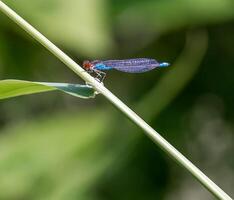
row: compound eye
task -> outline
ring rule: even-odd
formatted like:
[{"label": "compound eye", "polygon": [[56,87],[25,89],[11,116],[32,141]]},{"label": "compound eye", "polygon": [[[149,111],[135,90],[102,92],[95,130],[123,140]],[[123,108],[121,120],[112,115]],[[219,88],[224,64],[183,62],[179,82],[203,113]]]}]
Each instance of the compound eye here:
[{"label": "compound eye", "polygon": [[86,69],[90,69],[92,67],[92,63],[91,65],[90,61],[87,60],[83,62],[83,67]]}]

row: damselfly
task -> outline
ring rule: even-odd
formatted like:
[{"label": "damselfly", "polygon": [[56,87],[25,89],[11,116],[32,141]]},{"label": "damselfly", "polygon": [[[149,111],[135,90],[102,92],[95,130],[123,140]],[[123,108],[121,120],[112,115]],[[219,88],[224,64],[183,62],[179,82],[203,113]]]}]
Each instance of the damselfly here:
[{"label": "damselfly", "polygon": [[86,71],[90,73],[94,73],[95,74],[97,79],[101,82],[103,81],[106,75],[105,71],[113,69],[115,69],[119,71],[130,73],[141,73],[146,72],[159,67],[165,67],[169,66],[169,63],[164,62],[160,63],[155,60],[156,59],[142,58],[137,58],[135,59],[115,60],[108,60],[104,61],[100,60],[89,61],[87,60],[83,62],[83,66]]}]

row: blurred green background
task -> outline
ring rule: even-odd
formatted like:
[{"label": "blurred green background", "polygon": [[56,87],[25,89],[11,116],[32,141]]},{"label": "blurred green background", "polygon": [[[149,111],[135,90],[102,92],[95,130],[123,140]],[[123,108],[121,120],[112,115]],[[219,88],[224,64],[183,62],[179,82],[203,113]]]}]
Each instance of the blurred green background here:
[{"label": "blurred green background", "polygon": [[[141,57],[148,57],[171,63],[171,67],[157,70],[142,74],[128,74],[115,71],[109,72],[104,84],[133,109],[229,194],[234,197],[234,159],[233,155],[234,115],[234,78],[234,0],[200,0],[196,1],[186,0],[137,0],[20,0],[16,1],[4,0],[15,10],[79,63],[86,59],[119,59]],[[89,101],[55,92],[14,98],[0,102],[0,199],[7,200],[59,200],[76,199],[87,200],[148,199],[182,200],[215,199],[196,180],[163,152],[104,98],[100,95]],[[37,81],[83,83],[83,81],[5,16],[0,12],[0,79],[14,78]]]}]

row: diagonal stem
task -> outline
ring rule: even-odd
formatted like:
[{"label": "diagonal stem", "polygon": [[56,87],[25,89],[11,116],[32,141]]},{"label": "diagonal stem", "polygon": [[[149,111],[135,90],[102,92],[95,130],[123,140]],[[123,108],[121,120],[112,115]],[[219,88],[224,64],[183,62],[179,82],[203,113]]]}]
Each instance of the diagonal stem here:
[{"label": "diagonal stem", "polygon": [[145,132],[147,136],[151,138],[156,144],[183,167],[186,169],[199,181],[215,196],[219,199],[226,200],[231,200],[231,197],[227,194],[211,180],[194,165],[176,149],[142,119],[126,105],[106,88],[105,86],[97,81],[91,76],[82,68],[68,56],[50,41],[32,26],[5,4],[0,0],[0,10],[27,32],[35,39],[39,42],[73,71],[89,84],[97,91],[103,95],[116,107],[121,111],[132,121]]}]

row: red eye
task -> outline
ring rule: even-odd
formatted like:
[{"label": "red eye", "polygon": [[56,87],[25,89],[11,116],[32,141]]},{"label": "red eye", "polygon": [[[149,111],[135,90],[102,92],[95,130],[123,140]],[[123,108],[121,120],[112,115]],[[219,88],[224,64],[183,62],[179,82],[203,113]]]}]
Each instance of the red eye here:
[{"label": "red eye", "polygon": [[91,69],[93,65],[93,64],[88,61],[84,61],[83,63],[83,67],[87,70]]}]

